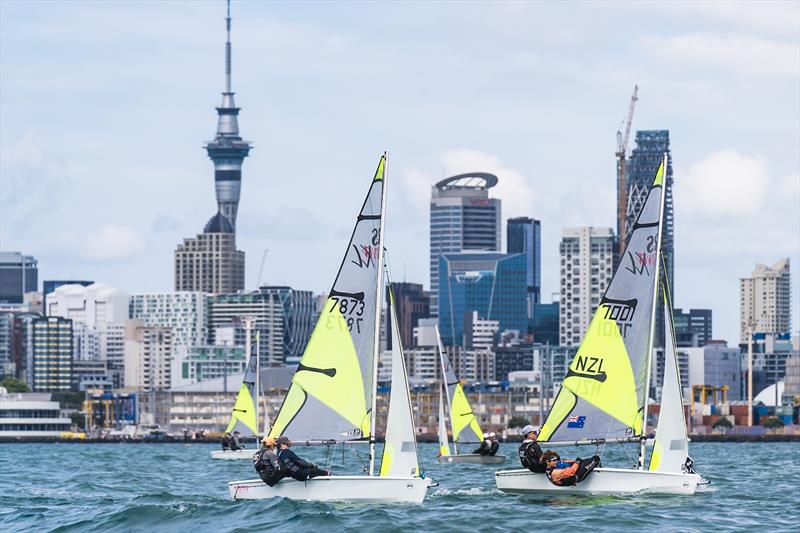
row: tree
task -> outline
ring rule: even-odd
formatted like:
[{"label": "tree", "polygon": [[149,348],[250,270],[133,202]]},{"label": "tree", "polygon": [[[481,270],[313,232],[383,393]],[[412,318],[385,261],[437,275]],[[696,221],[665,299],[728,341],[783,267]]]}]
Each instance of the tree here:
[{"label": "tree", "polygon": [[712,426],[713,429],[729,429],[733,427],[733,425],[729,419],[725,417],[721,417],[715,421]]},{"label": "tree", "polygon": [[26,393],[31,391],[24,381],[11,377],[7,377],[1,383],[0,381],[0,386],[6,388],[9,393]]},{"label": "tree", "polygon": [[508,426],[509,429],[522,427],[528,424],[528,420],[524,417],[520,416],[513,416],[510,420]]},{"label": "tree", "polygon": [[762,423],[763,427],[767,429],[774,429],[783,428],[785,424],[779,417],[772,416],[765,419]]}]

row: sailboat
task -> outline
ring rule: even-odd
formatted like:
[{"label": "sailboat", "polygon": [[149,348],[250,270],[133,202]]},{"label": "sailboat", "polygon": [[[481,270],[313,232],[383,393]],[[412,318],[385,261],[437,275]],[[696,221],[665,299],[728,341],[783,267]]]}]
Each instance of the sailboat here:
[{"label": "sailboat", "polygon": [[[495,476],[497,488],[508,493],[617,493],[646,492],[693,494],[703,479],[693,470],[688,454],[688,442],[683,417],[680,383],[678,378],[671,318],[667,317],[666,368],[660,420],[656,432],[654,452],[648,470],[644,466],[647,429],[648,393],[654,337],[658,280],[662,265],[661,247],[665,199],[664,186],[667,164],[666,153],[636,221],[623,257],[599,305],[538,436],[541,447],[593,445],[599,448],[609,443],[639,443],[637,468],[596,468],[579,484],[572,486],[557,486],[545,475],[523,470],[498,471]],[[668,304],[666,314],[671,315]]]},{"label": "sailboat", "polygon": [[[458,443],[479,443],[484,440],[482,431],[461,383],[458,379],[443,348],[437,326],[436,331],[443,379],[440,390],[438,440],[439,438],[439,462],[445,464],[460,463],[483,464],[502,464],[507,460],[505,455],[481,455],[476,453],[458,454]],[[453,440],[453,456],[450,452],[444,412],[443,397],[442,390],[446,395]]]},{"label": "sailboat", "polygon": [[[225,430],[226,433],[239,432],[241,438],[246,439],[253,436],[258,437],[258,429],[260,390],[259,381],[260,377],[259,358],[259,336],[256,332],[256,342],[253,350],[250,349],[250,331],[251,323],[246,320],[246,351],[251,352],[248,363],[244,373],[242,383],[232,410],[230,420]],[[212,459],[232,460],[243,459],[251,459],[259,445],[254,448],[245,448],[237,450],[217,450],[210,453]],[[268,418],[265,404],[264,415],[264,426],[268,426]]]},{"label": "sailboat", "polygon": [[[420,476],[407,379],[400,342],[393,342],[392,359],[392,383],[384,448],[379,474],[375,475],[375,448],[377,365],[383,285],[383,239],[386,191],[385,184],[386,155],[384,154],[372,179],[334,283],[269,435],[273,437],[285,435],[296,445],[369,446],[369,465],[364,475],[336,475],[316,477],[302,482],[287,477],[271,488],[259,479],[229,482],[229,492],[233,499],[259,499],[282,497],[300,500],[362,502],[422,502],[433,480]],[[396,320],[392,319],[393,339],[399,339]],[[391,298],[389,304],[394,314]]]}]

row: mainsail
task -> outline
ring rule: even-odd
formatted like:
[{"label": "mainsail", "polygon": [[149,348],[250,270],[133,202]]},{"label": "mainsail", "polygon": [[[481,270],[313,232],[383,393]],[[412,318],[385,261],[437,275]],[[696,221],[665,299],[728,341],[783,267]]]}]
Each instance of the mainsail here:
[{"label": "mainsail", "polygon": [[413,415],[405,365],[393,296],[390,289],[389,300],[393,344],[392,351],[392,371],[391,388],[384,448],[380,471],[380,476],[415,476],[418,472],[417,452],[415,431],[413,421]]},{"label": "mainsail", "polygon": [[376,326],[380,284],[382,279],[382,221],[386,156],[381,157],[358,217],[335,281],[293,379],[286,397],[270,431],[270,436],[286,435],[297,441],[342,441],[367,439],[372,435],[371,419],[374,391],[373,380]]},{"label": "mainsail", "polygon": [[258,351],[254,348],[252,348],[247,367],[243,376],[243,380],[232,411],[231,418],[226,428],[225,432],[231,432],[238,431],[242,437],[250,437],[258,434],[257,410],[256,405],[259,394],[256,390],[257,362]]},{"label": "mainsail", "polygon": [[658,261],[663,210],[663,186],[666,162],[662,162],[633,228],[623,257],[597,309],[575,357],[569,366],[558,395],[539,434],[539,441],[571,441],[596,438],[623,439],[642,435],[643,413],[647,399],[647,378],[651,353],[651,326],[655,287],[658,277]]},{"label": "mainsail", "polygon": [[483,434],[463,388],[453,369],[441,343],[437,328],[437,338],[441,359],[443,379],[447,389],[453,439],[455,443],[464,442],[482,442]]},{"label": "mainsail", "polygon": [[681,473],[688,457],[688,441],[683,406],[680,377],[676,354],[671,299],[665,286],[664,291],[664,301],[665,325],[666,331],[664,352],[665,362],[660,411],[657,426],[654,446],[649,467],[650,471],[674,472]]}]

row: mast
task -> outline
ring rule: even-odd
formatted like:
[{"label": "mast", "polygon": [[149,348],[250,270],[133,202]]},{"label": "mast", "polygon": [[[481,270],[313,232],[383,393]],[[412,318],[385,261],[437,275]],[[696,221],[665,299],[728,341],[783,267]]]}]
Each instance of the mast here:
[{"label": "mast", "polygon": [[384,231],[386,220],[386,186],[388,171],[388,151],[384,151],[384,172],[381,193],[381,221],[379,233],[379,244],[377,268],[377,289],[375,311],[372,389],[372,404],[370,418],[370,458],[369,475],[374,476],[375,460],[375,444],[377,397],[377,387],[378,367],[380,348],[380,318],[382,313],[383,289],[384,254]]},{"label": "mast", "polygon": [[[449,393],[447,389],[446,374],[446,370],[444,364],[444,351],[439,332],[438,325],[434,326],[437,338],[437,344],[440,355],[440,364],[442,372],[442,376],[441,383],[444,390],[444,395],[447,399],[448,411],[450,415],[450,422],[451,432],[453,432],[452,421],[452,407]],[[458,455],[456,436],[457,435],[453,434],[453,439],[454,455]]]},{"label": "mast", "polygon": [[[248,366],[249,365],[249,361],[252,356],[251,349],[251,332],[254,319],[251,317],[245,317],[243,320],[245,328],[245,333],[246,337],[245,342],[245,348],[247,355]],[[256,358],[256,369],[255,384],[254,384],[256,396],[254,403],[256,426],[256,433],[258,426],[258,405],[259,383],[259,357],[257,353]]]},{"label": "mast", "polygon": [[646,444],[647,426],[647,419],[649,403],[649,390],[651,375],[651,370],[655,337],[656,310],[658,301],[658,289],[660,280],[659,275],[661,264],[663,221],[666,192],[668,168],[668,156],[666,152],[662,162],[663,168],[659,214],[659,226],[658,230],[653,290],[653,303],[651,313],[649,336],[647,351],[646,379],[644,392],[645,396],[643,404],[643,420],[638,465],[639,470],[644,470],[644,460]]}]

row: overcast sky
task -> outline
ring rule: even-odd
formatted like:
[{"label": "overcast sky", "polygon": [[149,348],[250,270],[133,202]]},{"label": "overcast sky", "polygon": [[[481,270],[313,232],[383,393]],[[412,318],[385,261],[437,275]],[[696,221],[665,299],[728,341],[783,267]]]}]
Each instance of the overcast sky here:
[{"label": "overcast sky", "polygon": [[[428,283],[428,204],[431,185],[443,176],[466,171],[490,171],[501,179],[493,194],[502,199],[503,217],[530,216],[542,220],[543,301],[558,290],[558,242],[564,226],[615,226],[615,134],[625,116],[634,82],[641,86],[633,129],[670,129],[675,172],[676,306],[714,309],[714,337],[738,342],[739,278],[750,274],[757,262],[772,264],[784,257],[792,258],[794,329],[798,330],[800,231],[800,2],[773,3],[675,2],[530,3],[430,2],[233,2],[233,75],[242,135],[256,146],[244,163],[238,242],[247,255],[246,286],[256,287],[263,251],[269,249],[261,281],[322,292],[329,289],[379,155],[389,149],[387,245],[394,279]],[[224,78],[225,2],[22,2],[2,0],[0,12],[0,248],[37,256],[40,279],[80,278],[106,282],[131,292],[173,290],[173,250],[182,239],[198,233],[216,209],[212,165],[201,145],[213,137]]]}]

